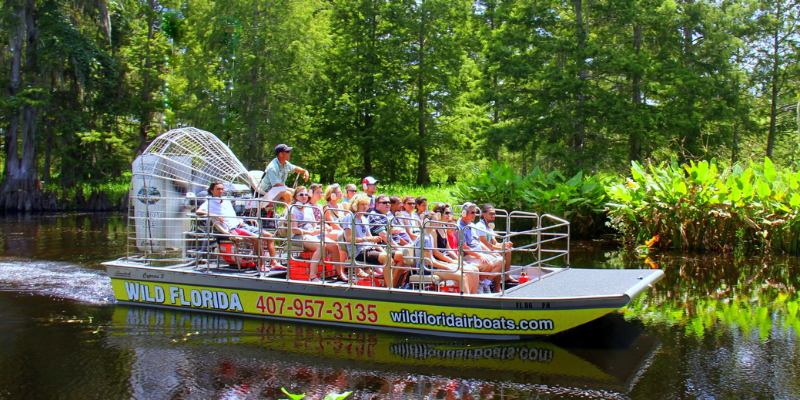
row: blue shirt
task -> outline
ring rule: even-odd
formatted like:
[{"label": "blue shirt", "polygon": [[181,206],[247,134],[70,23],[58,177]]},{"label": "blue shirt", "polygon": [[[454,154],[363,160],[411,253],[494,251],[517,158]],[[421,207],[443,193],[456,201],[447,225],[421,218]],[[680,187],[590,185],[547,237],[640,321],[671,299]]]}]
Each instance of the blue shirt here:
[{"label": "blue shirt", "polygon": [[462,219],[458,219],[457,226],[462,229],[464,237],[464,243],[469,249],[473,250],[481,246],[477,239],[474,235],[472,230],[473,224],[465,224]]},{"label": "blue shirt", "polygon": [[297,167],[287,160],[284,165],[281,165],[278,158],[274,158],[268,165],[264,173],[265,175],[261,182],[261,189],[265,192],[269,191],[270,188],[277,185],[284,185],[287,178],[290,172],[292,172]]},{"label": "blue shirt", "polygon": [[[356,220],[355,227],[353,225],[353,214],[348,213],[341,221],[341,226],[346,230],[355,229],[355,234],[356,242],[359,238],[370,237],[368,224],[369,222],[367,218],[363,216]],[[375,245],[369,242],[362,242],[360,243],[356,243],[355,248],[355,254],[353,254],[353,246],[349,244],[348,249],[352,256],[359,254],[363,251]],[[348,235],[344,240],[350,240],[352,236]]]}]

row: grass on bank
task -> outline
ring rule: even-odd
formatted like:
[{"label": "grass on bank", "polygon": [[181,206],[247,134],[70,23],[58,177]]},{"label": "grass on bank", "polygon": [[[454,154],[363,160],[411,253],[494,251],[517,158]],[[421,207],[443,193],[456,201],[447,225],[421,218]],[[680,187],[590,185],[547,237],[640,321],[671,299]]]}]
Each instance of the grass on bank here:
[{"label": "grass on bank", "polygon": [[86,206],[86,202],[94,195],[102,195],[106,197],[112,205],[120,205],[128,195],[130,184],[130,177],[123,177],[118,180],[100,183],[82,183],[66,187],[61,186],[57,184],[46,183],[43,189],[45,193],[53,193],[58,200],[60,208],[70,209],[74,209]]}]

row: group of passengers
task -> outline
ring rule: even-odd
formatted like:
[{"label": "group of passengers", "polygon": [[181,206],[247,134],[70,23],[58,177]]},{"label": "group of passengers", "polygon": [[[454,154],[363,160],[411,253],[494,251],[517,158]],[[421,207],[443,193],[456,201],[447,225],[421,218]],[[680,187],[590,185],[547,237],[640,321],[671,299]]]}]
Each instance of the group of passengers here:
[{"label": "group of passengers", "polygon": [[[512,242],[497,242],[494,230],[495,207],[487,204],[480,208],[471,202],[462,205],[460,218],[455,220],[452,207],[447,204],[437,204],[429,211],[426,197],[400,197],[377,194],[377,180],[372,177],[363,178],[361,192],[352,184],[345,185],[344,192],[339,184],[328,185],[325,189],[319,183],[289,189],[284,183],[289,172],[295,172],[307,178],[309,172],[288,162],[292,147],[281,144],[275,147],[276,158],[269,163],[259,188],[265,199],[290,204],[287,229],[293,242],[312,254],[309,260],[309,279],[314,282],[320,281],[319,264],[324,258],[336,267],[336,275],[324,277],[346,282],[376,274],[383,274],[387,286],[401,287],[409,273],[435,275],[442,280],[455,281],[464,293],[477,293],[480,285],[500,290],[502,279],[511,284],[517,282],[508,272],[510,267]],[[276,234],[256,227],[244,228],[241,221],[229,221],[236,227],[226,226],[232,234],[245,236],[257,241],[260,250],[266,244],[270,257],[270,269],[283,268],[276,259],[273,243]],[[201,207],[197,211],[198,215],[221,215],[232,218],[229,211]],[[213,197],[220,197],[222,184],[212,183],[209,191]],[[351,258],[356,260],[355,268],[349,271]],[[458,231],[464,232],[460,243]],[[481,222],[473,223],[479,214]]]}]

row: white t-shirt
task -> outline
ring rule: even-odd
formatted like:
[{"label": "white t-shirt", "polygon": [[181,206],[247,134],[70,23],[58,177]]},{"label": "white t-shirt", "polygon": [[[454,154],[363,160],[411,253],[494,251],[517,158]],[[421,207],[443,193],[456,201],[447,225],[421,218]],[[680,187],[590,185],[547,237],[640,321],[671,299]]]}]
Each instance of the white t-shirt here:
[{"label": "white t-shirt", "polygon": [[200,205],[198,211],[206,212],[210,217],[223,217],[225,226],[229,230],[235,228],[242,224],[244,222],[239,218],[238,218],[231,202],[228,200],[215,197],[210,197],[207,201]]},{"label": "white t-shirt", "polygon": [[485,237],[489,243],[493,241],[494,235],[494,231],[491,227],[487,225],[482,218],[478,223],[475,224],[476,229],[475,230],[475,235],[479,237]]}]

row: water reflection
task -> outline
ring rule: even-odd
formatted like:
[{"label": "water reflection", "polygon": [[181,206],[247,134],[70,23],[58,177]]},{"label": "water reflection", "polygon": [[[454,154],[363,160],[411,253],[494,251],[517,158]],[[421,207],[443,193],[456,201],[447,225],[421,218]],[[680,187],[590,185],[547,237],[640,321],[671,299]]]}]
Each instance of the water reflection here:
[{"label": "water reflection", "polygon": [[4,257],[30,258],[53,261],[68,261],[82,263],[100,269],[100,262],[125,255],[126,235],[125,216],[119,213],[73,213],[71,214],[13,214],[0,217],[0,249]]},{"label": "water reflection", "polygon": [[[281,386],[319,398],[325,393],[345,388],[356,390],[356,398],[648,398],[800,398],[800,333],[797,290],[800,286],[800,259],[796,257],[740,258],[721,255],[651,254],[649,260],[667,273],[663,280],[622,314],[616,313],[567,334],[544,340],[512,343],[456,342],[256,320],[221,318],[204,314],[174,313],[108,305],[109,284],[98,263],[125,253],[125,220],[121,214],[66,214],[41,216],[7,216],[0,219],[0,398],[277,398]],[[573,242],[572,265],[580,267],[618,268],[647,268],[646,259],[628,255],[607,242]]]},{"label": "water reflection", "polygon": [[[571,393],[592,397],[594,393],[622,395],[630,391],[645,365],[658,347],[655,339],[641,333],[641,326],[616,318],[611,318],[565,337],[558,337],[551,341],[532,341],[501,343],[487,342],[449,342],[436,339],[403,336],[367,331],[352,331],[297,324],[130,306],[116,306],[108,339],[115,347],[128,348],[137,355],[130,378],[134,393],[159,390],[155,397],[171,397],[180,391],[200,392],[215,397],[234,392],[256,393],[271,399],[282,387],[314,395],[333,391],[356,390],[357,398],[375,395],[392,398],[455,396],[459,398],[485,398],[500,392],[510,395],[535,392],[544,395]],[[605,343],[589,339],[597,336],[617,338]],[[158,361],[154,354],[165,355],[170,362]],[[186,368],[193,371],[190,377],[181,374]]]}]

